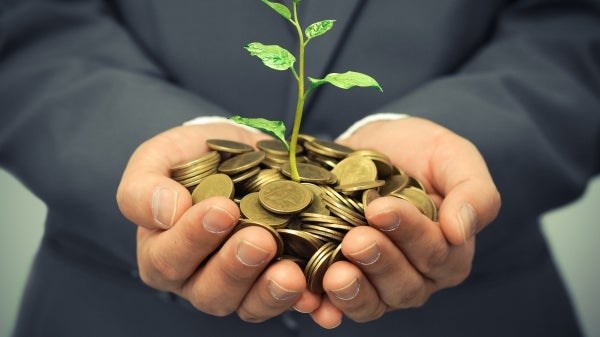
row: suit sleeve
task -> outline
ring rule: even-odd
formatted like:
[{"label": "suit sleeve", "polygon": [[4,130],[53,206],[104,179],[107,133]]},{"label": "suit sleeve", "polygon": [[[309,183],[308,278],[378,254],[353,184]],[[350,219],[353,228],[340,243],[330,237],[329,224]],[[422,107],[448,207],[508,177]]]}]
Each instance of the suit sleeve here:
[{"label": "suit sleeve", "polygon": [[475,143],[484,156],[503,198],[503,210],[498,222],[517,223],[536,220],[540,213],[568,202],[581,194],[590,178],[600,171],[600,13],[597,6],[580,2],[560,2],[524,1],[510,7],[498,18],[498,22],[489,40],[453,74],[436,80],[391,103],[382,111],[395,111],[429,119],[447,127]]},{"label": "suit sleeve", "polygon": [[70,186],[84,169],[90,174],[110,175],[111,182],[116,181],[133,149],[144,140],[159,132],[200,115],[226,115],[222,109],[175,85],[159,65],[143,50],[102,1],[79,1],[75,2],[22,0],[4,4],[1,11],[0,80],[0,164],[6,167],[44,198],[44,193]]}]

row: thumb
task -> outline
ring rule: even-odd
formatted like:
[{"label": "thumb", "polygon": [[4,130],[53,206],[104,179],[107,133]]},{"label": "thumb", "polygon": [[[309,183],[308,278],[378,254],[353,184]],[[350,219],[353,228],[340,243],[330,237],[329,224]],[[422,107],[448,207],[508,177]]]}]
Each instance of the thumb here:
[{"label": "thumb", "polygon": [[496,218],[499,211],[501,201],[500,196],[493,183],[487,181],[467,180],[455,186],[446,196],[442,202],[439,213],[439,219],[441,228],[448,241],[454,245],[460,245],[466,242]]}]

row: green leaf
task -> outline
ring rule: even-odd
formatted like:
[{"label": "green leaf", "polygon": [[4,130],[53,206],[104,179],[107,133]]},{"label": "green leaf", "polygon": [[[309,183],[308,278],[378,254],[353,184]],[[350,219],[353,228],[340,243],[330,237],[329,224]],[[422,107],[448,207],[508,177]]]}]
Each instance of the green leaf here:
[{"label": "green leaf", "polygon": [[258,42],[254,42],[249,44],[244,48],[253,56],[257,56],[262,61],[264,65],[270,68],[277,70],[286,70],[293,66],[293,65],[296,60],[294,56],[290,52],[283,48],[277,45],[265,45]]},{"label": "green leaf", "polygon": [[369,76],[365,74],[357,72],[349,71],[345,73],[332,73],[328,74],[325,78],[321,79],[316,79],[309,77],[308,78],[311,83],[311,90],[323,84],[328,83],[340,88],[345,89],[349,89],[356,86],[361,87],[373,87],[383,93],[383,90],[376,80]]},{"label": "green leaf", "polygon": [[285,138],[286,127],[282,121],[273,121],[262,118],[247,118],[239,116],[233,116],[229,118],[236,123],[252,127],[259,130],[266,132],[272,135],[281,141],[289,151],[289,145]]},{"label": "green leaf", "polygon": [[332,28],[335,21],[336,20],[325,20],[317,22],[314,23],[308,26],[305,30],[305,34],[307,38],[307,41],[313,38],[324,34]]},{"label": "green leaf", "polygon": [[270,7],[282,16],[288,20],[291,20],[291,13],[289,9],[284,5],[279,3],[273,2],[267,0],[263,0],[261,1]]}]

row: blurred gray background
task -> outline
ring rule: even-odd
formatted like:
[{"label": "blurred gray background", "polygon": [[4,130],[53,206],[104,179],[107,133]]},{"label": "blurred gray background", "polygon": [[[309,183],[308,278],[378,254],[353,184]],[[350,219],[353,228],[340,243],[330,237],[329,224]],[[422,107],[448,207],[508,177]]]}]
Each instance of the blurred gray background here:
[{"label": "blurred gray background", "polygon": [[[600,336],[600,270],[600,264],[597,259],[600,254],[600,247],[597,243],[600,238],[600,176],[592,181],[583,197],[571,204],[548,213],[543,218],[543,229],[552,246],[553,252],[572,297],[586,336],[591,337]],[[0,337],[8,336],[13,326],[19,301],[23,291],[29,269],[42,234],[46,208],[44,204],[26,189],[6,171],[0,169]]]}]

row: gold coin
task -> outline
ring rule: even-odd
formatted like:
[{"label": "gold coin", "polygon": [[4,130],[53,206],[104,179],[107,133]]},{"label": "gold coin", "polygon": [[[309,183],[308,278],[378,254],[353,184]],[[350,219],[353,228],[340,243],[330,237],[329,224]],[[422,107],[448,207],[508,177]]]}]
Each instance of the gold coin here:
[{"label": "gold coin", "polygon": [[258,166],[263,161],[265,157],[265,153],[261,151],[253,151],[240,154],[230,158],[222,162],[218,167],[218,171],[230,175],[234,175],[252,168]]},{"label": "gold coin", "polygon": [[209,163],[208,162],[201,165],[198,165],[188,169],[184,172],[178,172],[173,174],[172,177],[175,180],[179,182],[187,180],[196,177],[205,173],[209,171],[216,171],[217,165],[218,167],[219,162],[217,159],[216,161]]},{"label": "gold coin", "polygon": [[230,177],[224,174],[214,174],[205,178],[197,185],[193,191],[192,195],[193,205],[201,201],[209,198],[215,196],[223,196],[232,199],[234,194],[234,187],[233,182]]},{"label": "gold coin", "polygon": [[408,186],[409,178],[406,174],[396,174],[391,176],[385,180],[385,184],[379,188],[380,195],[384,196],[401,191],[403,189]]},{"label": "gold coin", "polygon": [[229,140],[221,139],[210,139],[205,142],[209,148],[216,151],[234,154],[239,154],[252,151],[255,149],[253,147],[247,144]]},{"label": "gold coin", "polygon": [[390,160],[386,155],[374,150],[358,150],[349,154],[348,156],[362,156],[371,159],[375,164],[377,168],[378,176],[380,178],[384,178],[388,177],[393,174],[394,170],[393,166]]},{"label": "gold coin", "polygon": [[341,207],[349,208],[350,209],[354,208],[353,202],[349,202],[351,198],[349,198],[338,192],[333,188],[329,186],[322,185],[318,186],[324,191],[323,197],[326,196],[332,197],[331,202],[337,204],[339,203]]},{"label": "gold coin", "polygon": [[[300,177],[300,181],[304,182],[320,184],[331,184],[335,183],[337,179],[331,172],[324,168],[313,164],[305,163],[297,163],[297,167],[298,173]],[[289,162],[281,165],[281,173],[287,177],[291,177],[291,168]]]},{"label": "gold coin", "polygon": [[199,158],[176,166],[171,169],[173,171],[180,171],[198,164],[211,159],[219,156],[218,152],[214,151],[212,151],[208,153]]},{"label": "gold coin", "polygon": [[195,176],[184,181],[179,181],[179,183],[183,186],[187,188],[190,188],[195,186],[205,178],[217,172],[216,168],[199,175]]},{"label": "gold coin", "polygon": [[411,176],[410,178],[409,176],[408,186],[411,186],[419,189],[423,191],[425,191],[425,188],[422,182],[416,178]]},{"label": "gold coin", "polygon": [[252,177],[243,183],[243,186],[241,187],[245,193],[258,192],[262,186],[272,181],[281,180],[287,179],[278,171],[274,169],[261,169],[258,174]]},{"label": "gold coin", "polygon": [[334,263],[339,261],[346,260],[346,259],[342,252],[342,244],[340,243],[331,253],[329,262],[329,266],[330,266]]},{"label": "gold coin", "polygon": [[250,220],[265,224],[277,228],[285,227],[290,220],[290,216],[287,215],[277,214],[270,212],[263,207],[260,202],[258,192],[254,192],[245,195],[240,201],[239,206],[241,214]]},{"label": "gold coin", "polygon": [[374,200],[382,196],[374,189],[368,189],[370,190],[365,190],[362,195],[362,203],[364,208],[365,208]]},{"label": "gold coin", "polygon": [[326,215],[311,213],[301,212],[299,218],[303,224],[306,223],[314,223],[319,224],[327,227],[334,226],[343,226],[350,225],[348,222],[336,216],[332,215]]},{"label": "gold coin", "polygon": [[303,231],[305,234],[311,236],[320,241],[325,242],[323,243],[335,241],[328,237],[328,236],[317,233],[313,231]]},{"label": "gold coin", "polygon": [[273,237],[275,241],[277,248],[276,255],[275,253],[274,259],[281,257],[283,254],[284,246],[284,242],[282,238],[276,230],[270,226],[259,222],[247,220],[240,220],[234,229],[234,233],[244,228],[252,226],[260,227],[268,231]]},{"label": "gold coin", "polygon": [[337,241],[341,242],[345,234],[345,232],[333,229],[318,225],[312,225],[306,224],[302,226],[302,230],[306,232],[317,234],[328,238],[327,242],[332,241]]},{"label": "gold coin", "polygon": [[348,208],[339,203],[335,203],[337,202],[329,196],[325,195],[324,194],[323,198],[327,206],[332,213],[346,221],[356,226],[366,225],[367,223],[365,217],[361,214],[356,212],[350,208]]},{"label": "gold coin", "polygon": [[340,161],[331,171],[338,179],[339,185],[351,184],[361,182],[369,182],[377,179],[377,169],[373,161],[367,158],[359,156],[351,156]]},{"label": "gold coin", "polygon": [[[265,140],[261,140],[256,143],[257,148],[268,154],[272,154],[272,155],[284,157],[288,157],[289,153],[288,149],[281,141],[274,139],[267,139]],[[298,145],[296,147],[296,154],[303,153],[303,147]]]},{"label": "gold coin", "polygon": [[330,267],[331,254],[338,244],[333,242],[328,242],[321,247],[309,260],[305,269],[305,275],[307,279],[307,285],[310,291],[316,294],[320,294],[324,292],[322,284],[323,278],[326,271]]},{"label": "gold coin", "polygon": [[316,139],[314,136],[306,134],[299,134],[297,140],[298,138],[298,144],[303,145],[304,145],[304,143],[308,141],[312,141]]},{"label": "gold coin", "polygon": [[231,175],[231,179],[235,185],[246,180],[256,175],[261,171],[260,166],[259,168],[258,166],[242,172],[236,175],[232,176]]},{"label": "gold coin", "polygon": [[[304,270],[308,261],[308,259],[290,255],[284,253],[278,260],[289,260],[296,263],[300,268],[300,269]],[[284,251],[285,253],[285,248]]]},{"label": "gold coin", "polygon": [[321,197],[322,191],[318,186],[311,183],[301,183],[306,187],[313,193],[313,198],[311,204],[307,208],[303,210],[303,213],[307,212],[310,213],[314,213],[326,215],[330,215],[330,212],[327,208]]},{"label": "gold coin", "polygon": [[362,191],[370,189],[377,188],[385,184],[385,180],[374,180],[372,181],[367,181],[341,185],[334,187],[335,190],[346,194],[350,194],[354,192]]},{"label": "gold coin", "polygon": [[309,152],[306,156],[310,161],[314,162],[315,165],[319,165],[329,169],[331,169],[336,166],[339,161],[338,159],[333,158],[317,154],[313,152]]},{"label": "gold coin", "polygon": [[324,244],[324,242],[315,238],[312,236],[300,230],[296,230],[290,229],[284,228],[286,229],[277,229],[279,235],[283,238],[284,244],[284,251],[290,255],[308,259]]},{"label": "gold coin", "polygon": [[435,204],[429,195],[425,191],[420,189],[416,187],[411,186],[406,188],[399,192],[392,194],[392,195],[403,199],[408,201],[416,207],[422,213],[433,221],[437,221],[437,209]]},{"label": "gold coin", "polygon": [[263,207],[272,212],[280,214],[292,214],[301,212],[304,209],[309,206],[312,201],[313,193],[306,187],[299,183],[287,180],[280,180],[271,182],[263,186],[259,192],[259,200]]},{"label": "gold coin", "polygon": [[335,142],[317,139],[316,139],[305,144],[305,147],[309,150],[329,157],[341,159],[346,157],[350,153],[354,151],[353,149]]}]

